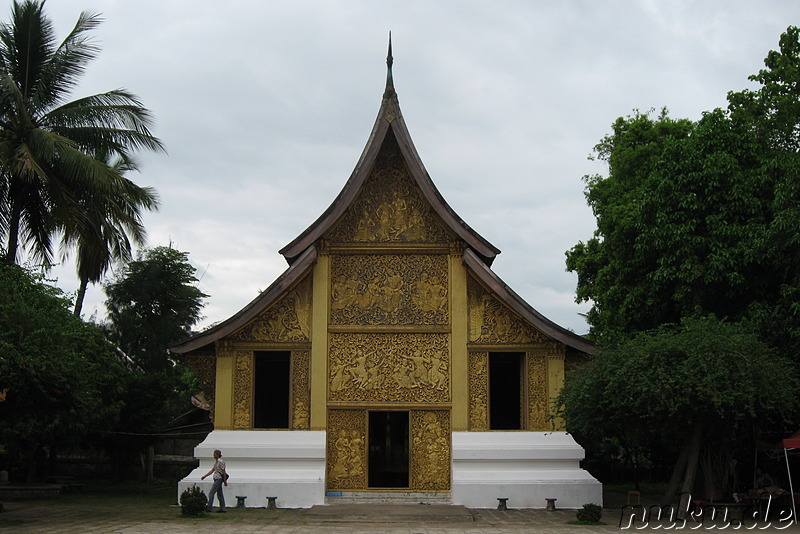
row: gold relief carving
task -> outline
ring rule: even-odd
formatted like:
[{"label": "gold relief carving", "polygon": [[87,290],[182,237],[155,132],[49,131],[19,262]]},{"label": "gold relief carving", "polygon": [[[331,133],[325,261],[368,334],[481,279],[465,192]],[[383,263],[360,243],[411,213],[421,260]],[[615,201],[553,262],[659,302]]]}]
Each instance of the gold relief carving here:
[{"label": "gold relief carving", "polygon": [[538,351],[536,352],[530,352],[526,353],[527,365],[528,395],[528,430],[537,431],[548,430],[547,420],[548,406],[548,393],[546,355]]},{"label": "gold relief carving", "polygon": [[334,333],[330,338],[329,361],[329,400],[334,401],[413,402],[447,402],[449,398],[450,353],[447,334],[398,333],[388,334]]},{"label": "gold relief carving", "polygon": [[238,429],[250,429],[252,425],[251,413],[252,409],[253,363],[253,352],[237,352],[235,355],[235,366],[233,384],[233,428]]},{"label": "gold relief carving", "polygon": [[542,343],[547,342],[547,337],[517,316],[490,293],[486,291],[477,283],[470,280],[468,287],[469,324],[469,341],[480,343],[523,344]]},{"label": "gold relief carving", "polygon": [[310,315],[312,295],[311,276],[307,278],[282,298],[273,306],[261,314],[231,338],[237,341],[282,342],[306,342],[310,340]]},{"label": "gold relief carving", "polygon": [[367,487],[366,472],[367,461],[366,434],[366,410],[329,410],[328,418],[327,467],[327,484],[329,490],[339,490],[362,489]]},{"label": "gold relief carving", "polygon": [[306,350],[292,351],[291,355],[292,377],[292,428],[299,430],[307,430],[310,426],[310,393],[309,380],[310,352]]},{"label": "gold relief carving", "polygon": [[469,396],[470,400],[469,411],[469,429],[479,431],[488,429],[488,352],[469,353]]},{"label": "gold relief carving", "polygon": [[424,411],[411,411],[411,433],[412,437],[411,468],[411,489],[419,491],[442,491],[450,489],[451,442],[450,421],[450,412],[445,410],[436,410]]},{"label": "gold relief carving", "polygon": [[337,255],[332,257],[331,268],[331,292],[330,325],[449,325],[448,296],[448,276],[447,255]]},{"label": "gold relief carving", "polygon": [[331,242],[344,243],[386,243],[390,242],[411,243],[445,243],[449,241],[447,233],[438,222],[438,218],[422,195],[406,167],[399,149],[394,141],[387,140],[378,156],[374,167],[355,200],[340,223],[328,238]]}]

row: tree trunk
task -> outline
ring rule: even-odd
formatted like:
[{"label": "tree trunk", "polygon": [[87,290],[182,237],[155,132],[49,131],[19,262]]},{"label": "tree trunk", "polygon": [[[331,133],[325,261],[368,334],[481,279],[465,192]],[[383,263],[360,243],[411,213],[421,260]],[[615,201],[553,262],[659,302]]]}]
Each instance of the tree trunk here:
[{"label": "tree trunk", "polygon": [[154,481],[154,446],[148,446],[146,457],[146,482],[152,484]]},{"label": "tree trunk", "polygon": [[688,438],[683,446],[680,454],[673,469],[668,486],[661,500],[661,505],[664,506],[668,505],[673,502],[673,498],[677,492],[681,479],[681,477],[685,471],[691,442]]},{"label": "tree trunk", "polygon": [[707,452],[701,457],[701,467],[703,475],[703,483],[704,493],[707,498],[712,501],[717,500],[719,496],[718,491],[719,487],[717,483],[718,479],[718,474],[715,468],[715,463],[710,454]]},{"label": "tree trunk", "polygon": [[695,481],[699,459],[702,440],[702,423],[696,422],[693,426],[692,434],[689,445],[689,453],[687,459],[687,466],[681,493],[681,499],[678,512],[678,519],[685,519],[685,514],[689,510],[691,498],[691,493],[694,488]]},{"label": "tree trunk", "polygon": [[705,449],[703,454],[702,463],[704,486],[705,491],[704,496],[711,501],[715,501],[722,500],[726,494],[729,494],[736,489],[732,481],[732,456],[726,445],[719,445]]},{"label": "tree trunk", "polygon": [[87,289],[88,281],[85,277],[81,277],[80,284],[77,295],[76,296],[75,305],[73,313],[75,317],[80,317],[83,303]]},{"label": "tree trunk", "polygon": [[5,259],[8,264],[15,264],[16,260],[18,245],[21,214],[21,207],[19,201],[15,199],[13,202],[12,210],[9,221],[8,247],[6,251],[6,255]]},{"label": "tree trunk", "polygon": [[38,443],[31,443],[26,453],[27,466],[26,479],[26,483],[31,484],[35,482],[37,469],[37,455],[39,446]]}]

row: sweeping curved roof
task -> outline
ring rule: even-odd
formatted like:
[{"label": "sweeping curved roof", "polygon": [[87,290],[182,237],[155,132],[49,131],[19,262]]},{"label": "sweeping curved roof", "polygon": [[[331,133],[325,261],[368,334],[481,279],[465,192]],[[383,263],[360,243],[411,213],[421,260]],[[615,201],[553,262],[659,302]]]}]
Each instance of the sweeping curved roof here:
[{"label": "sweeping curved roof", "polygon": [[413,143],[402,115],[393,83],[391,43],[387,60],[387,81],[377,118],[362,154],[351,175],[342,190],[333,202],[317,220],[291,242],[279,251],[291,265],[307,248],[311,246],[336,224],[342,218],[356,198],[363,184],[369,176],[381,148],[389,136],[393,136],[407,165],[410,175],[433,210],[449,229],[466,243],[488,266],[501,251],[474,230],[449,206],[433,183],[420,158]]}]

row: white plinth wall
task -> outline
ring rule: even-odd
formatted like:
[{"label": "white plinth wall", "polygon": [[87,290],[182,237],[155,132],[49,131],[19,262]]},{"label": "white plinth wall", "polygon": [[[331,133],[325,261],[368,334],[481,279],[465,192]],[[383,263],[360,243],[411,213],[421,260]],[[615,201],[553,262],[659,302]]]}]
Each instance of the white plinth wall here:
[{"label": "white plinth wall", "polygon": [[579,509],[585,504],[592,503],[602,506],[602,485],[586,471],[580,468],[580,462],[585,456],[583,448],[566,432],[492,432],[453,432],[452,437],[452,503],[474,508],[496,508],[498,504],[497,498],[508,498],[507,507],[512,508],[545,508],[547,498],[556,498],[556,508]]},{"label": "white plinth wall", "polygon": [[[195,450],[195,456],[200,461],[199,466],[178,484],[178,497],[186,488],[196,484],[208,495],[212,484],[212,477],[200,480],[214,465],[213,450],[221,450],[230,479],[227,487],[222,486],[227,507],[234,507],[237,503],[236,495],[246,496],[245,506],[262,508],[267,506],[266,496],[277,497],[277,506],[285,508],[304,508],[325,502],[325,431],[235,431],[213,430]],[[218,504],[215,498],[214,507]]]},{"label": "white plinth wall", "polygon": [[[497,508],[499,497],[508,498],[508,508],[545,508],[547,498],[556,498],[556,508],[578,509],[588,503],[602,505],[602,485],[586,471],[580,468],[580,462],[584,457],[584,450],[566,432],[453,432],[452,437],[452,483],[450,498],[452,503],[474,508]],[[199,479],[213,467],[213,450],[221,449],[231,479],[228,486],[223,488],[227,507],[236,507],[238,495],[247,496],[246,507],[266,507],[268,496],[277,497],[277,506],[285,508],[305,508],[325,503],[325,475],[326,435],[324,431],[231,431],[215,430],[194,451],[201,464],[179,483],[178,494],[195,483],[208,495],[212,482],[211,478]]]}]

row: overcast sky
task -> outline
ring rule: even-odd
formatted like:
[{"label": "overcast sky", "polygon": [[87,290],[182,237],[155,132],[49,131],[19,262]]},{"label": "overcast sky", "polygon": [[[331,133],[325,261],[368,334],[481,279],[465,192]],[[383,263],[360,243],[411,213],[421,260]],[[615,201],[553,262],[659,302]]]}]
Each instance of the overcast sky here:
[{"label": "overcast sky", "polygon": [[[587,158],[617,117],[667,106],[672,116],[697,120],[703,111],[725,106],[727,92],[754,86],[746,78],[763,67],[763,59],[789,25],[800,25],[800,3],[795,0],[506,1],[232,0],[51,0],[45,5],[62,39],[83,9],[101,13],[106,21],[93,33],[103,50],[73,97],[124,87],[138,94],[156,118],[154,133],[164,141],[169,154],[143,154],[136,182],[158,189],[162,209],[145,217],[150,246],[169,245],[189,253],[208,298],[202,327],[227,319],[265,289],[288,266],[278,251],[311,224],[336,197],[355,166],[377,115],[384,85],[388,31],[392,31],[395,86],[408,128],[426,168],[445,199],[466,222],[502,251],[493,264],[494,271],[537,310],[564,327],[585,334],[587,305],[574,303],[576,275],[565,271],[565,250],[591,237],[596,222],[585,202],[583,175],[606,172],[605,166]],[[88,293],[83,316],[105,315],[102,289],[95,286]],[[78,287],[72,263],[55,270],[59,287],[71,293]]]}]

